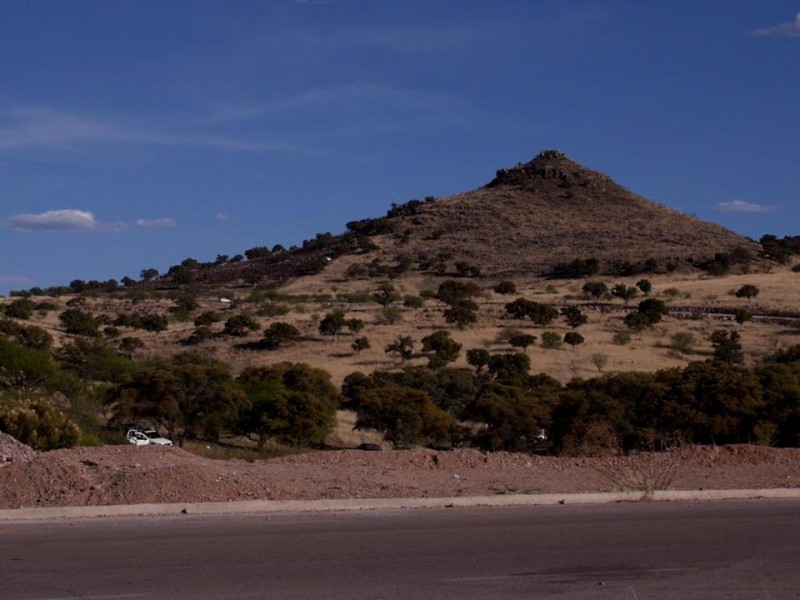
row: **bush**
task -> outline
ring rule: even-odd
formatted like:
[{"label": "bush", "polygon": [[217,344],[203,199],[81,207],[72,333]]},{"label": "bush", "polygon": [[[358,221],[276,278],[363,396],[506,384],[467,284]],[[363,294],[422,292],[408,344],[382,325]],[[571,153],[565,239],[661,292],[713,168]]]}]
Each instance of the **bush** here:
[{"label": "bush", "polygon": [[555,349],[560,347],[562,343],[562,338],[560,334],[556,332],[552,331],[545,331],[542,335],[542,347],[550,349]]},{"label": "bush", "polygon": [[695,336],[689,332],[677,332],[670,337],[670,348],[674,351],[681,355],[691,354],[693,352],[696,341]]},{"label": "bush", "polygon": [[615,333],[612,339],[612,342],[617,345],[627,345],[631,340],[631,336],[629,332],[625,331],[621,331]]},{"label": "bush", "polygon": [[94,336],[98,336],[98,324],[91,314],[76,308],[70,308],[61,313],[59,317],[67,333],[75,335]]},{"label": "bush", "polygon": [[277,317],[286,315],[290,310],[289,306],[285,304],[266,303],[257,308],[256,315],[264,317]]},{"label": "bush", "polygon": [[515,294],[517,290],[516,285],[510,281],[505,280],[500,282],[495,286],[494,291],[496,293],[504,295],[511,294]]},{"label": "bush", "polygon": [[27,400],[0,407],[0,430],[4,431],[21,442],[30,446],[36,450],[44,451],[75,446],[80,438],[80,430],[77,425],[68,419],[55,407],[50,403],[44,400]]},{"label": "bush", "polygon": [[424,298],[420,296],[406,295],[403,300],[404,307],[415,309],[423,307],[425,302]]}]

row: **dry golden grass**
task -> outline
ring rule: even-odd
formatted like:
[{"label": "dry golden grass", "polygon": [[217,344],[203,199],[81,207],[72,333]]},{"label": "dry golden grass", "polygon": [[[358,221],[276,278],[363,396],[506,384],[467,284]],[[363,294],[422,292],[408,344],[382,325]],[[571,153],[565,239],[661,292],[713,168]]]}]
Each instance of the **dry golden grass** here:
[{"label": "dry golden grass", "polygon": [[[466,367],[465,350],[482,347],[492,352],[511,352],[515,349],[497,339],[501,332],[513,327],[538,336],[537,343],[528,349],[533,371],[546,373],[564,382],[575,377],[591,377],[599,374],[591,356],[601,354],[608,358],[602,371],[648,371],[685,365],[688,361],[708,358],[712,350],[707,338],[714,329],[736,330],[741,334],[747,362],[752,363],[776,349],[800,343],[800,328],[751,321],[742,326],[709,318],[696,320],[667,317],[657,326],[640,333],[632,333],[629,345],[613,344],[614,333],[627,330],[622,322],[623,312],[606,313],[586,309],[590,322],[578,329],[587,341],[576,348],[545,349],[541,345],[542,329],[527,321],[504,319],[504,304],[519,296],[557,305],[585,301],[579,298],[583,280],[550,281],[532,278],[517,282],[518,294],[504,297],[487,290],[479,299],[480,321],[463,331],[444,322],[441,303],[429,299],[421,309],[399,308],[403,319],[395,324],[380,323],[381,307],[374,303],[310,302],[292,303],[288,314],[277,317],[256,317],[263,328],[276,321],[286,321],[298,327],[304,336],[300,342],[276,351],[242,349],[236,345],[261,339],[262,331],[254,332],[244,338],[216,337],[195,347],[181,344],[194,330],[193,318],[186,321],[172,320],[168,332],[154,333],[123,329],[121,335],[140,337],[146,346],[135,355],[141,359],[163,354],[169,355],[190,350],[206,353],[232,365],[236,372],[249,365],[267,365],[282,361],[302,362],[328,371],[337,386],[350,372],[400,369],[399,359],[384,352],[385,346],[402,334],[415,339],[415,353],[421,349],[421,339],[438,329],[445,329],[464,347],[455,367]],[[800,310],[800,275],[784,267],[774,266],[771,271],[714,278],[696,274],[657,275],[649,278],[654,286],[650,296],[665,299],[672,308],[687,306],[715,308],[746,307],[755,312]],[[345,281],[341,275],[346,266],[332,265],[323,273],[291,282],[280,291],[287,294],[316,294],[371,293],[381,283],[376,280]],[[350,348],[355,335],[345,331],[336,339],[318,334],[318,320],[333,309],[344,309],[347,318],[363,319],[371,348],[356,355]],[[201,308],[192,315],[207,310],[216,310],[226,317],[243,310],[255,315],[256,305],[246,302],[251,290],[243,289],[226,291],[239,302],[235,309],[226,311],[217,294],[200,297]],[[424,289],[435,289],[442,280],[413,273],[391,282],[401,294],[415,294]],[[111,316],[132,310],[128,301],[111,296],[87,300],[86,309]],[[57,317],[70,298],[58,298],[59,310],[32,317],[30,323],[46,328],[61,344],[65,338]],[[695,353],[681,357],[669,348],[670,338],[676,332],[691,332],[697,340]],[[748,282],[759,287],[760,295],[752,301],[736,298],[730,293]],[[166,313],[172,302],[161,299],[136,304],[136,310]],[[608,283],[634,284],[641,277],[604,279]],[[563,334],[570,329],[559,319],[548,329]],[[428,359],[417,354],[407,365],[425,365]],[[664,294],[669,289],[679,290],[677,297]],[[216,332],[222,331],[223,322],[213,325]],[[641,298],[631,301],[633,308]]]}]

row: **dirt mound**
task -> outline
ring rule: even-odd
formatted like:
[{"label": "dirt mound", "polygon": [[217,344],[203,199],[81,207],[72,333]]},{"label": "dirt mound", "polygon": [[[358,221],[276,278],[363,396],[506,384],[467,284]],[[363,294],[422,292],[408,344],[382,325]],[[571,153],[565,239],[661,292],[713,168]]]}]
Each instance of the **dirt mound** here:
[{"label": "dirt mound", "polygon": [[218,461],[201,458],[177,448],[120,446],[49,451],[13,461],[0,470],[0,508],[226,501],[262,499],[267,500],[348,498],[445,497],[524,493],[572,493],[646,488],[647,480],[668,464],[674,471],[669,483],[671,489],[715,489],[800,487],[800,449],[774,449],[750,446],[683,449],[677,462],[645,454],[618,459],[613,473],[624,471],[625,477],[611,476],[605,459],[545,457],[500,452],[489,454],[467,449],[444,452],[420,450],[369,452],[350,450],[311,453],[252,463],[241,461]]},{"label": "dirt mound", "polygon": [[0,431],[0,467],[13,463],[26,462],[35,458],[38,453],[30,447],[20,442],[13,437]]}]

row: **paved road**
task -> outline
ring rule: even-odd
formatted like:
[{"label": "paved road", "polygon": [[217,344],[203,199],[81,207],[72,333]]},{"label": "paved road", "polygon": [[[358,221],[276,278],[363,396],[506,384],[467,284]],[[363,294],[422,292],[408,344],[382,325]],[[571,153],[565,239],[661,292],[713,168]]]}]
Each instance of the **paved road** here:
[{"label": "paved road", "polygon": [[620,505],[394,511],[256,516],[104,519],[0,524],[0,596],[3,600],[142,599],[214,600],[227,599],[429,599],[556,598],[663,599],[800,598],[800,501],[761,501],[714,503],[641,503]]}]

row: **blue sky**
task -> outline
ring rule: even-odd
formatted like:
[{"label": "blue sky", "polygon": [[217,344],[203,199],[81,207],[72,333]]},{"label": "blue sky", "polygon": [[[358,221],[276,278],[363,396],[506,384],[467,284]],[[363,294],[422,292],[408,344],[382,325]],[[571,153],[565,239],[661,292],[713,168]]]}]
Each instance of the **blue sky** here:
[{"label": "blue sky", "polygon": [[3,0],[0,11],[0,292],[69,283],[73,279],[137,278],[142,268],[166,269],[190,256],[204,262],[262,245],[292,245],[323,231],[342,232],[347,221],[384,214],[392,202],[457,193],[488,183],[496,169],[527,161],[543,149],[556,148],[649,198],[752,237],[800,234],[800,76],[800,0],[674,0],[670,3],[635,0],[403,0]]}]

